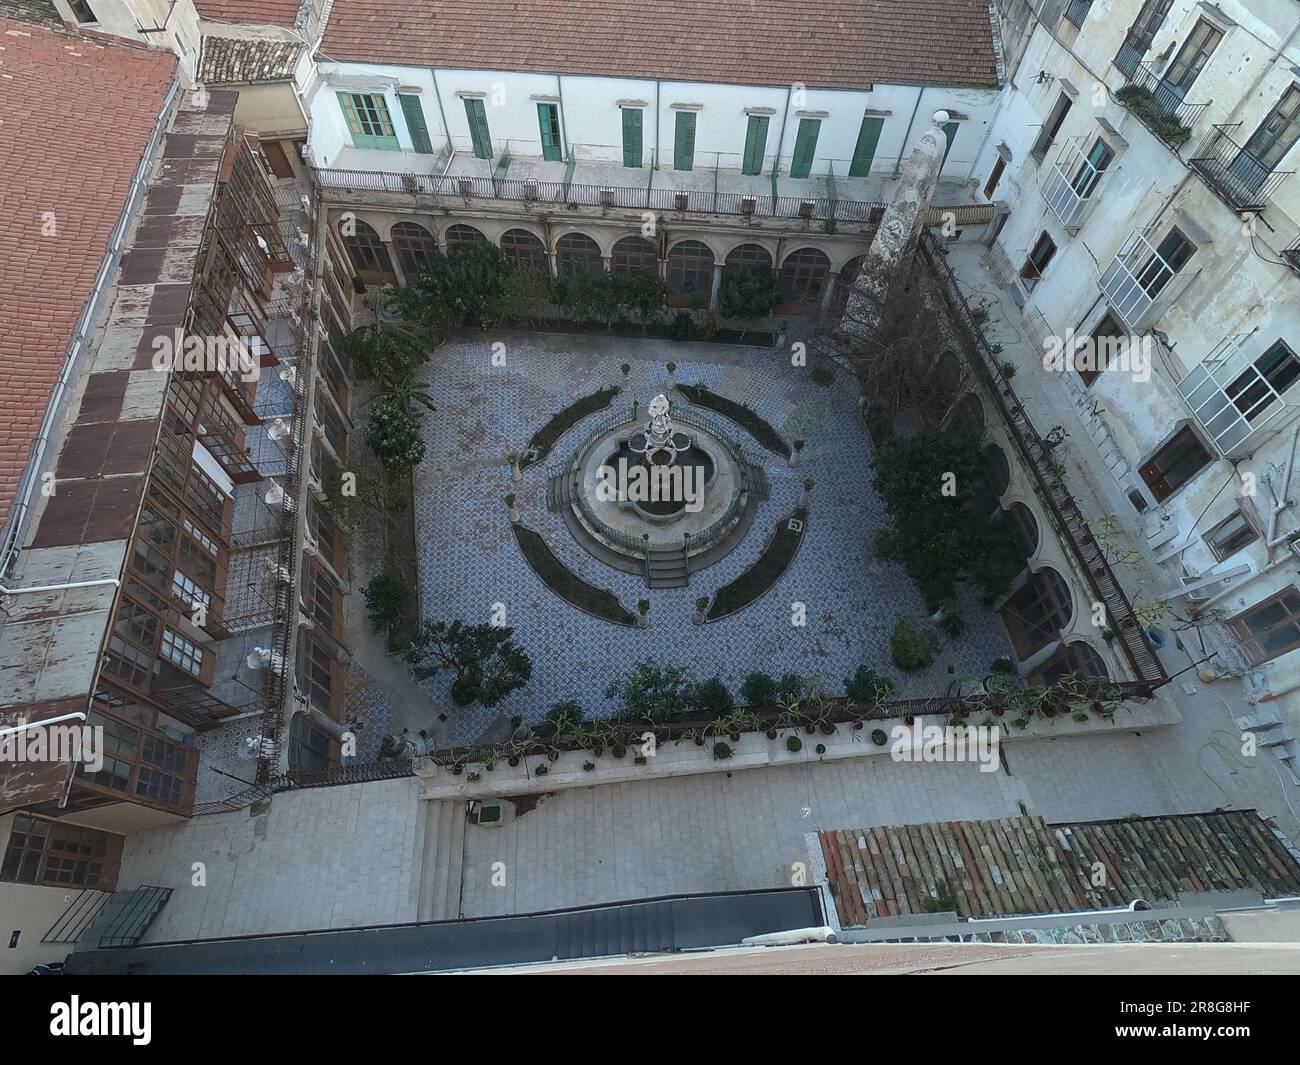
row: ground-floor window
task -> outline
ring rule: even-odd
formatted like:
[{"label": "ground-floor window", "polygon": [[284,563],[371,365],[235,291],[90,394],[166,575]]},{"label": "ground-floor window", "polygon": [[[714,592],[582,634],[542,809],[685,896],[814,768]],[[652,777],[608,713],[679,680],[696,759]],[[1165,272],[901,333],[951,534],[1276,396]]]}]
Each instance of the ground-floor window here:
[{"label": "ground-floor window", "polygon": [[29,884],[112,890],[115,886],[122,845],[122,836],[60,822],[38,819],[22,813],[15,815],[0,872],[0,880]]},{"label": "ground-floor window", "polygon": [[1002,612],[1015,649],[1022,659],[1031,656],[1057,638],[1072,617],[1072,602],[1069,588],[1064,579],[1054,570],[1048,568],[1033,573],[1023,586],[1011,596]]}]

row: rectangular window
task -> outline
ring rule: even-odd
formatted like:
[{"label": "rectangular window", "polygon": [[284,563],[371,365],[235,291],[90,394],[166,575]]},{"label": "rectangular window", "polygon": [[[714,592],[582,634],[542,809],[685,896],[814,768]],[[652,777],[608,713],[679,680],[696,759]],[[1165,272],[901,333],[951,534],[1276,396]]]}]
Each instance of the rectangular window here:
[{"label": "rectangular window", "polygon": [[1107,313],[1091,334],[1091,344],[1081,345],[1074,358],[1074,365],[1085,387],[1090,387],[1110,363],[1112,355],[1117,352],[1117,342],[1128,335],[1113,315]]},{"label": "rectangular window", "polygon": [[1173,435],[1140,470],[1142,478],[1150,488],[1157,502],[1162,502],[1190,480],[1211,462],[1212,457],[1195,432],[1189,426],[1184,426]]},{"label": "rectangular window", "polygon": [[693,167],[693,159],[695,147],[697,116],[694,111],[676,111],[674,147],[674,170],[691,171]]},{"label": "rectangular window", "polygon": [[333,670],[333,659],[327,650],[308,635],[303,628],[299,646],[299,652],[296,663],[298,687],[316,708],[332,716]]},{"label": "rectangular window", "polygon": [[1031,151],[1031,155],[1041,162],[1048,150],[1054,142],[1072,106],[1072,100],[1067,94],[1061,93],[1040,132]]},{"label": "rectangular window", "polygon": [[1132,77],[1163,23],[1172,5],[1173,0],[1145,0],[1143,7],[1129,30],[1114,61],[1115,65],[1125,74]]},{"label": "rectangular window", "polygon": [[883,128],[884,118],[875,116],[865,116],[862,121],[849,170],[849,177],[866,176],[870,174],[879,138]]},{"label": "rectangular window", "polygon": [[492,156],[492,148],[490,132],[488,126],[484,102],[482,98],[465,98],[464,103],[474,156],[489,160]]},{"label": "rectangular window", "polygon": [[361,149],[400,150],[400,145],[393,126],[385,98],[382,94],[337,92],[337,96],[354,146]]},{"label": "rectangular window", "polygon": [[123,841],[121,836],[57,821],[41,820],[21,813],[14,817],[0,875],[0,880],[30,884],[108,890],[114,890]]},{"label": "rectangular window", "polygon": [[1293,85],[1287,89],[1278,103],[1247,142],[1243,152],[1244,159],[1234,163],[1233,170],[1258,168],[1263,173],[1255,187],[1259,186],[1300,138],[1300,87]]},{"label": "rectangular window", "polygon": [[1223,32],[1203,18],[1197,24],[1162,77],[1162,85],[1168,88],[1181,99],[1190,88],[1223,37]]},{"label": "rectangular window", "polygon": [[196,645],[178,634],[169,628],[164,628],[160,651],[163,657],[186,672],[196,677],[201,677],[205,652]]},{"label": "rectangular window", "polygon": [[331,737],[311,721],[308,713],[294,714],[290,727],[289,763],[291,769],[301,772],[314,772],[329,769],[334,763],[334,743]]},{"label": "rectangular window", "polygon": [[1026,291],[1032,291],[1054,256],[1057,249],[1051,237],[1044,231],[1040,236],[1033,249],[1021,269],[1020,275]]},{"label": "rectangular window", "polygon": [[1065,19],[1076,27],[1081,27],[1092,4],[1092,0],[1069,0],[1064,15]]},{"label": "rectangular window", "polygon": [[200,604],[207,608],[211,603],[211,595],[181,571],[175,570],[173,576],[171,590],[173,595],[179,599],[191,605]]},{"label": "rectangular window", "polygon": [[1248,421],[1253,421],[1276,402],[1280,396],[1300,377],[1300,360],[1280,339],[1247,369],[1224,388],[1227,397]]},{"label": "rectangular window", "polygon": [[1205,534],[1204,540],[1219,561],[1226,559],[1259,538],[1258,534],[1239,508],[1228,517],[1216,525]]},{"label": "rectangular window", "polygon": [[1260,665],[1300,646],[1300,592],[1293,586],[1275,595],[1229,620],[1228,624],[1253,665]]},{"label": "rectangular window", "polygon": [[625,167],[640,168],[643,164],[643,111],[638,108],[622,108],[623,163]]},{"label": "rectangular window", "polygon": [[808,178],[811,172],[822,120],[813,118],[801,118],[797,133],[790,173],[792,178]]},{"label": "rectangular window", "polygon": [[543,159],[549,161],[560,161],[562,157],[562,149],[558,108],[554,103],[538,103],[537,108]]},{"label": "rectangular window", "polygon": [[984,194],[986,198],[991,200],[994,192],[1005,170],[1006,161],[1000,154],[995,162],[987,182],[984,188]]},{"label": "rectangular window", "polygon": [[1098,137],[1085,159],[1079,166],[1071,180],[1071,187],[1082,200],[1090,196],[1114,159],[1114,152],[1103,139]]},{"label": "rectangular window", "polygon": [[87,0],[69,0],[70,7],[74,17],[79,24],[90,24],[97,23],[98,19]]},{"label": "rectangular window", "polygon": [[769,117],[764,115],[749,115],[748,118],[742,168],[742,173],[748,175],[758,175],[762,172],[769,126]]},{"label": "rectangular window", "polygon": [[433,154],[433,149],[419,95],[404,93],[397,95],[411,138],[414,151],[420,154]]}]

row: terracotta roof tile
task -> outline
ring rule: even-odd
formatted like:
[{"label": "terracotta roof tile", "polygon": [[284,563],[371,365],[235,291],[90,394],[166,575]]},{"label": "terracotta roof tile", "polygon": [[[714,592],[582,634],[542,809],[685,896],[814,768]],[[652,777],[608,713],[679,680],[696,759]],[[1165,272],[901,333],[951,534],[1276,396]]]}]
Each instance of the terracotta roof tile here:
[{"label": "terracotta roof tile", "polygon": [[[78,318],[90,294],[112,230],[121,214],[134,172],[152,132],[176,66],[172,54],[115,44],[0,18],[0,82],[6,105],[0,121],[0,209],[11,223],[0,228],[0,351],[0,518],[7,513]],[[52,91],[51,72],[59,71],[58,91]]]},{"label": "terracotta roof tile", "polygon": [[200,66],[200,80],[210,86],[225,84],[244,84],[287,80],[291,79],[303,46],[295,41],[223,37],[209,34],[204,36]]},{"label": "terracotta roof tile", "polygon": [[293,27],[302,0],[195,0],[195,7],[202,19],[249,25],[271,25]]},{"label": "terracotta roof tile", "polygon": [[399,6],[384,0],[335,0],[321,53],[331,59],[464,68],[571,73],[747,84],[804,84],[811,87],[863,89],[877,82],[958,86],[996,86],[996,63],[987,0],[835,0],[826,4],[791,4],[786,0],[551,0],[463,0],[454,4],[425,0],[409,0]]}]

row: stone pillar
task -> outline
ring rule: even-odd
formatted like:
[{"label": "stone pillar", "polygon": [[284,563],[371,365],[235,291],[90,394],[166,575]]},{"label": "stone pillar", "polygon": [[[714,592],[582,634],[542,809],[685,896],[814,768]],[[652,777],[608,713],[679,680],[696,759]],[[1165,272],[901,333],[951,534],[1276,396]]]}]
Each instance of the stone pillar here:
[{"label": "stone pillar", "polygon": [[719,304],[719,299],[724,263],[715,262],[713,268],[712,282],[710,296],[710,308],[717,309]]},{"label": "stone pillar", "polygon": [[393,244],[392,240],[384,240],[383,244],[385,248],[388,259],[398,287],[407,287],[408,282],[402,269],[400,261]]},{"label": "stone pillar", "polygon": [[831,307],[836,281],[836,274],[832,271],[828,273],[821,301],[821,307],[826,308]]},{"label": "stone pillar", "polygon": [[612,261],[611,256],[606,255],[602,257],[602,262],[604,273],[612,273]]},{"label": "stone pillar", "polygon": [[838,331],[849,340],[869,340],[878,330],[887,304],[894,287],[906,274],[929,212],[931,199],[943,161],[946,145],[943,127],[949,120],[948,112],[938,111],[933,114],[931,127],[925,131],[902,168],[893,200],[887,206],[872,243],[851,289]]},{"label": "stone pillar", "polygon": [[558,277],[558,267],[556,253],[547,250],[546,254],[547,266],[549,274],[552,278]]}]

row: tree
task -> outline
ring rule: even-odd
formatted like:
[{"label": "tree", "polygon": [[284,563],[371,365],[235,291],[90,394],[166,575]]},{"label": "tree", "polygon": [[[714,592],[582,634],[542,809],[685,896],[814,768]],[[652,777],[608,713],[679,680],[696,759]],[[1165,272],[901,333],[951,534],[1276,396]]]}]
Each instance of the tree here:
[{"label": "tree", "polygon": [[725,271],[723,284],[720,294],[720,306],[724,317],[740,319],[745,323],[741,338],[757,320],[768,316],[783,300],[784,296],[773,271],[766,267],[755,265],[732,267]]},{"label": "tree", "polygon": [[412,469],[422,461],[425,453],[425,446],[421,433],[422,415],[399,394],[382,394],[375,399],[371,407],[366,428],[366,443],[387,471],[395,473]]},{"label": "tree", "polygon": [[451,622],[426,622],[405,656],[417,679],[428,679],[445,670],[452,670],[456,674],[451,687],[452,698],[460,705],[468,705],[476,700],[489,707],[495,707],[512,691],[524,685],[531,677],[531,658],[513,640],[514,628],[487,624],[465,626],[458,620]]},{"label": "tree", "polygon": [[606,698],[619,699],[621,704],[616,716],[622,720],[657,725],[669,723],[687,708],[688,685],[684,671],[677,665],[660,667],[650,659],[645,659],[634,667],[625,679],[611,682],[605,691]]},{"label": "tree", "polygon": [[623,307],[635,315],[641,323],[643,336],[646,332],[650,320],[661,313],[666,304],[669,291],[668,283],[657,274],[645,271],[638,271],[625,277],[623,284],[622,301]]},{"label": "tree", "polygon": [[515,263],[506,266],[503,281],[501,305],[495,316],[514,325],[527,326],[536,324],[542,317],[541,311],[550,299],[548,280],[544,272],[530,263]]},{"label": "tree", "polygon": [[735,705],[734,699],[722,680],[716,676],[707,680],[690,684],[686,693],[686,702],[691,712],[711,718],[722,717],[731,711]]},{"label": "tree", "polygon": [[493,322],[502,305],[505,289],[505,263],[498,248],[484,240],[458,246],[449,254],[434,254],[408,288],[398,290],[392,298],[407,320],[418,323],[432,333],[439,334],[471,324],[486,328]]},{"label": "tree", "polygon": [[431,354],[431,339],[425,331],[417,327],[378,322],[352,330],[344,340],[343,353],[351,359],[354,368],[361,379],[374,379],[386,384],[411,377],[414,371],[428,362]]},{"label": "tree", "polygon": [[554,287],[556,302],[578,321],[598,321],[605,324],[608,331],[612,332],[613,321],[620,316],[622,305],[621,277],[603,271],[596,273],[584,271],[558,279]]}]

